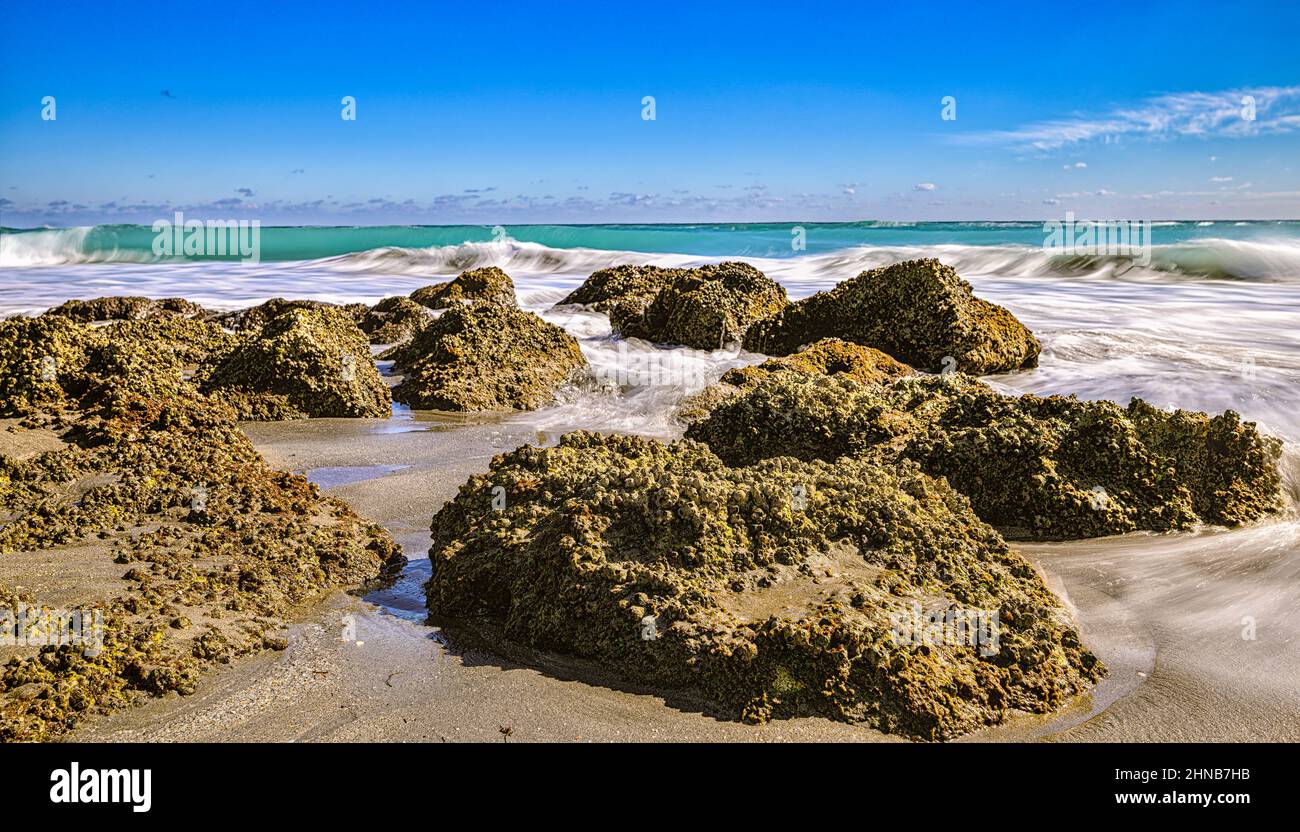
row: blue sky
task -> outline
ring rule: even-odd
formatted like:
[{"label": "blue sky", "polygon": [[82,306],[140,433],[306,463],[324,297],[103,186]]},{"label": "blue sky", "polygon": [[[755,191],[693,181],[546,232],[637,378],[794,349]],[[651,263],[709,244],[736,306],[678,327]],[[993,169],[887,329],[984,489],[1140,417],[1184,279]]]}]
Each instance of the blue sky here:
[{"label": "blue sky", "polygon": [[[771,4],[755,1],[709,8],[697,3],[402,4],[356,3],[77,4],[6,2],[0,36],[0,225],[149,222],[179,209],[199,218],[258,217],[266,224],[346,224],[1051,218],[1069,211],[1100,218],[1299,218],[1300,203],[1300,4],[1097,3],[1064,7],[1029,4]],[[356,121],[340,118],[343,96],[356,99]],[[942,119],[944,96],[956,99],[956,120]],[[1257,103],[1253,122],[1240,115],[1246,94]],[[55,120],[41,119],[46,95],[55,97]],[[655,98],[655,120],[642,119],[644,96]]]}]

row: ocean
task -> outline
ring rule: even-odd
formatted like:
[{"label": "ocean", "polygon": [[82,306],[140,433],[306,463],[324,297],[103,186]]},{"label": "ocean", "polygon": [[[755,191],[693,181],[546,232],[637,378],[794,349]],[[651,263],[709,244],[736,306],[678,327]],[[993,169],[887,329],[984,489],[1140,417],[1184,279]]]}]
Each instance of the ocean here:
[{"label": "ocean", "polygon": [[[954,267],[981,296],[1008,307],[1036,332],[1045,347],[1039,368],[989,379],[1009,391],[1068,394],[1125,401],[1136,395],[1160,405],[1217,411],[1233,409],[1293,442],[1300,438],[1300,221],[1207,221],[1152,222],[1149,258],[1130,254],[1059,254],[1045,250],[1042,222],[845,223],[312,227],[260,228],[260,263],[227,258],[160,258],[153,254],[154,230],[138,225],[0,231],[0,314],[36,314],[67,299],[119,294],[184,297],[220,310],[250,305],[275,296],[372,303],[480,266],[499,265],[514,278],[522,304],[578,334],[593,365],[615,371],[641,353],[650,355],[649,384],[625,384],[615,398],[602,391],[575,391],[571,401],[519,418],[549,429],[583,426],[670,436],[677,429],[669,410],[685,391],[758,357],[725,350],[707,354],[624,343],[611,336],[605,316],[550,307],[597,269],[622,262],[686,266],[725,259],[746,260],[783,284],[792,298],[804,297],[868,269],[915,257],[934,257]],[[672,353],[673,373],[657,372],[667,353]]]}]

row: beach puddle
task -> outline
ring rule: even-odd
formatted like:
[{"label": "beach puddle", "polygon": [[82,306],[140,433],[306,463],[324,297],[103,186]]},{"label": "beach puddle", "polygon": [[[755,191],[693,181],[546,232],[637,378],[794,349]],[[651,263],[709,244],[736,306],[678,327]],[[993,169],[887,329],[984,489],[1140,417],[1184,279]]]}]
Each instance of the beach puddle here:
[{"label": "beach puddle", "polygon": [[317,468],[306,471],[304,475],[310,481],[325,490],[385,476],[412,467],[408,465],[363,465],[359,466],[340,466]]}]

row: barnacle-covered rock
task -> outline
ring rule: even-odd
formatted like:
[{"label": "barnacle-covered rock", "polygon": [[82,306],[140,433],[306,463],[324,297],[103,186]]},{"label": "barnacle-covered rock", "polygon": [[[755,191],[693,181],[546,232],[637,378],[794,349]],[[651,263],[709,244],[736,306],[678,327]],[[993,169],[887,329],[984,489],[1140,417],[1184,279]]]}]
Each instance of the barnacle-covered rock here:
[{"label": "barnacle-covered rock", "polygon": [[429,322],[430,316],[425,307],[406,297],[399,296],[386,298],[370,308],[359,324],[360,328],[367,334],[372,344],[396,344],[407,340]]},{"label": "barnacle-covered rock", "polygon": [[393,354],[404,379],[392,392],[395,399],[416,408],[461,411],[531,410],[553,401],[556,389],[586,363],[575,337],[531,313],[490,304],[452,306]]},{"label": "barnacle-covered rock", "polygon": [[738,344],[752,323],[777,313],[788,304],[784,288],[750,265],[739,262],[724,262],[681,271],[670,279],[637,317],[620,308],[611,312],[611,324],[625,337],[634,337],[665,344],[678,344],[700,349],[717,349],[730,344]]},{"label": "barnacle-covered rock", "polygon": [[[471,478],[433,518],[432,573],[425,590],[434,617],[479,623],[515,643],[587,657],[640,682],[699,691],[724,714],[754,720],[815,714],[927,739],[944,739],[1003,719],[1011,709],[1049,712],[1105,672],[1033,568],[972,514],[964,498],[909,464],[884,466],[853,458],[831,463],[775,459],[731,469],[701,444],[578,432],[545,449],[526,446],[495,458],[489,472]],[[926,628],[927,614],[944,614],[982,612],[989,626],[961,633]]]},{"label": "barnacle-covered rock", "polygon": [[138,320],[158,318],[200,318],[211,313],[199,305],[183,298],[168,298],[156,299],[132,296],[111,296],[84,300],[69,300],[47,311],[45,315],[64,317],[82,323],[115,320]]},{"label": "barnacle-covered rock", "polygon": [[504,271],[497,267],[485,267],[464,272],[453,280],[420,288],[411,293],[410,300],[432,309],[442,309],[465,303],[483,303],[510,308],[518,308],[513,281]]},{"label": "barnacle-covered rock", "polygon": [[[203,392],[224,395],[229,403],[240,408],[242,418],[307,416],[324,417],[384,417],[392,411],[388,389],[374,365],[366,338],[345,311],[331,307],[305,308],[290,308],[271,318],[264,326],[245,335],[237,347],[219,361],[202,367],[196,377]],[[273,404],[263,408],[252,401],[268,397]]]},{"label": "barnacle-covered rock", "polygon": [[867,271],[834,287],[789,305],[749,328],[744,347],[757,352],[785,355],[824,337],[836,337],[879,349],[902,361],[927,371],[955,371],[983,374],[1036,366],[1040,347],[1031,332],[1006,309],[973,296],[970,285],[951,268],[933,259],[921,259]]},{"label": "barnacle-covered rock", "polygon": [[687,436],[705,442],[729,464],[747,464],[776,455],[829,461],[845,457],[916,461],[927,473],[943,477],[970,500],[977,515],[1011,537],[1050,539],[1079,538],[1141,530],[1164,531],[1205,523],[1235,525],[1280,508],[1280,482],[1277,465],[1281,445],[1230,411],[1218,416],[1182,411],[1164,412],[1136,399],[1126,407],[1103,401],[1082,401],[1074,397],[1008,396],[964,375],[904,379],[883,385],[863,384],[844,378],[781,374],[770,377],[722,403],[687,429]]}]

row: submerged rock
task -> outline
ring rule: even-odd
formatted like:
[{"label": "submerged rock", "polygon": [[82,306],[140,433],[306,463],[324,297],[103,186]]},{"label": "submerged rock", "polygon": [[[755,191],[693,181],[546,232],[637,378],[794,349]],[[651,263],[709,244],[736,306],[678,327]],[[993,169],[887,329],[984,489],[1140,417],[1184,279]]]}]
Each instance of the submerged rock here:
[{"label": "submerged rock", "polygon": [[[426,586],[429,609],[437,617],[480,623],[510,641],[589,658],[640,682],[701,692],[722,714],[748,719],[819,715],[927,739],[944,739],[1003,719],[1012,708],[1041,713],[1055,708],[1104,673],[1032,566],[972,514],[964,498],[909,464],[882,466],[856,458],[830,463],[777,459],[731,469],[701,444],[579,432],[546,449],[527,446],[495,458],[488,473],[472,477],[432,519],[431,577]],[[981,611],[997,624],[965,637],[946,631],[924,639],[926,613],[948,614]]]},{"label": "submerged rock", "polygon": [[410,299],[426,308],[441,309],[464,303],[484,303],[509,308],[518,308],[513,281],[504,271],[496,267],[485,267],[464,272],[451,281],[420,288],[411,293]]},{"label": "submerged rock", "polygon": [[47,311],[45,315],[65,317],[81,323],[115,320],[139,320],[165,317],[200,318],[211,313],[199,305],[182,298],[153,299],[141,297],[111,296],[85,300],[70,300]]},{"label": "submerged rock", "polygon": [[586,363],[576,340],[564,330],[531,313],[492,304],[480,304],[469,306],[453,306],[419,332],[409,343],[392,353],[404,380],[392,391],[395,399],[416,408],[461,411],[531,410],[553,401],[556,389]]},{"label": "submerged rock", "polygon": [[836,337],[879,349],[922,370],[983,374],[1036,366],[1040,347],[1033,334],[1006,309],[973,296],[971,287],[950,267],[930,258],[905,262],[865,272],[836,286],[790,305],[752,326],[745,337],[746,350],[782,355],[797,351],[801,346],[826,337]]},{"label": "submerged rock", "polygon": [[721,403],[687,430],[687,436],[702,441],[731,465],[779,456],[830,461],[847,457],[916,461],[927,473],[943,477],[969,499],[978,516],[1010,536],[1043,539],[1081,538],[1140,530],[1165,531],[1205,523],[1235,525],[1276,510],[1280,507],[1279,443],[1230,411],[1218,416],[1182,411],[1164,412],[1136,399],[1125,408],[1111,402],[1081,401],[1074,397],[1007,396],[963,375],[906,379],[883,385],[861,384],[842,377],[801,376],[787,373],[768,377],[741,394]]},{"label": "submerged rock", "polygon": [[788,304],[784,288],[748,264],[737,262],[725,262],[682,271],[670,278],[637,317],[621,306],[611,312],[611,324],[625,337],[635,337],[663,344],[678,344],[699,349],[718,349],[730,344],[738,344],[751,324],[776,313]]},{"label": "submerged rock", "polygon": [[430,319],[425,307],[405,297],[389,297],[370,308],[359,324],[363,332],[367,333],[372,344],[396,344],[407,340],[426,325]]},{"label": "submerged rock", "polygon": [[385,417],[391,413],[391,400],[387,388],[374,365],[366,338],[345,311],[331,307],[296,307],[280,312],[262,327],[244,335],[238,346],[219,361],[202,367],[196,377],[202,390],[227,400],[246,419],[274,419],[304,417]]}]

